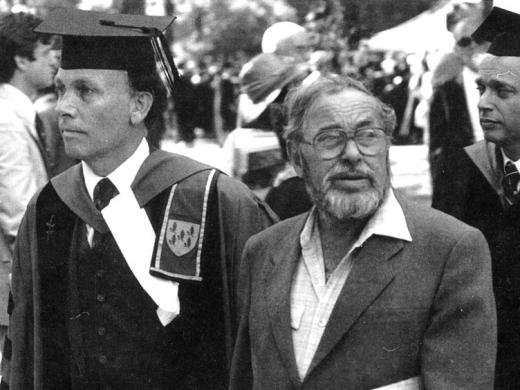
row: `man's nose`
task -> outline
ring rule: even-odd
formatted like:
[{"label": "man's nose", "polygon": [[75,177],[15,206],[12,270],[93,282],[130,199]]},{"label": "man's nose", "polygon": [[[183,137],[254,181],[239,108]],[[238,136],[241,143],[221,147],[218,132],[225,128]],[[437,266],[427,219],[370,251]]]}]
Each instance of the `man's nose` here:
[{"label": "man's nose", "polygon": [[479,99],[478,106],[479,111],[488,111],[493,109],[493,98],[492,94],[488,91],[484,91],[481,95]]},{"label": "man's nose", "polygon": [[70,116],[68,117],[72,117],[76,114],[76,109],[72,101],[72,97],[68,93],[64,93],[58,97],[56,108],[57,114],[58,112],[59,117]]},{"label": "man's nose", "polygon": [[357,144],[354,140],[353,138],[348,138],[345,142],[345,146],[343,152],[340,156],[340,158],[353,162],[355,162],[361,160],[362,156],[360,152],[359,148]]}]

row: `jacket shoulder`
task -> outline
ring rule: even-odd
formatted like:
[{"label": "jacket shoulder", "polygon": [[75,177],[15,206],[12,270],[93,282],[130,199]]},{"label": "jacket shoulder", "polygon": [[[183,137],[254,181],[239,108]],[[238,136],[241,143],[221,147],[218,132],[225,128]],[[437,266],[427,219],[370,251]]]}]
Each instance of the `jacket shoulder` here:
[{"label": "jacket shoulder", "polygon": [[411,201],[404,201],[400,200],[410,232],[414,241],[420,237],[428,238],[429,241],[437,240],[444,243],[453,242],[457,241],[463,236],[470,234],[482,235],[479,230],[446,213],[430,207],[421,205]]},{"label": "jacket shoulder", "polygon": [[278,243],[290,240],[298,239],[300,233],[309,214],[310,213],[306,212],[301,214],[279,222],[256,234],[250,238],[249,246],[254,247],[259,247],[276,248]]}]

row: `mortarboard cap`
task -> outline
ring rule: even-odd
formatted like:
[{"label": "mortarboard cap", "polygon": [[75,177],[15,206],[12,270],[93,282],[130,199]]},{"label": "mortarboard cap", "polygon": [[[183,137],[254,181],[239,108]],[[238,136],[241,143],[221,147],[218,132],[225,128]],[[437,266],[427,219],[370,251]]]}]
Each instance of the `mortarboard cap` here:
[{"label": "mortarboard cap", "polygon": [[497,56],[515,56],[520,57],[520,15],[502,8],[495,6],[484,21],[472,35],[473,39],[477,41],[485,41],[492,42],[487,53]]},{"label": "mortarboard cap", "polygon": [[174,79],[178,77],[176,68],[163,33],[171,24],[175,18],[140,15],[116,14],[109,14],[101,12],[85,11],[68,8],[57,8],[50,12],[42,23],[33,30],[37,32],[63,36],[62,44],[61,65],[62,69],[103,69],[148,71],[156,67],[163,81],[172,92]]}]

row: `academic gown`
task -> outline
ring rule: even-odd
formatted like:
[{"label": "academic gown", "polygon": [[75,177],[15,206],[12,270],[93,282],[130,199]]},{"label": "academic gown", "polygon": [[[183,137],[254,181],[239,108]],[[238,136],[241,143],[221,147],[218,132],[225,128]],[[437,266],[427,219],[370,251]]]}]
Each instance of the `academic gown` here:
[{"label": "academic gown", "polygon": [[453,216],[482,231],[489,245],[491,251],[493,284],[496,299],[498,340],[495,385],[495,390],[517,389],[520,382],[520,367],[518,363],[520,355],[520,201],[510,206],[506,202],[502,186],[503,172],[503,159],[500,149],[490,142],[482,141],[467,147],[459,155],[458,169],[451,173],[455,179],[455,187],[444,197],[433,197],[432,206]]},{"label": "academic gown", "polygon": [[[13,296],[9,306],[10,324],[2,364],[2,389],[35,389],[56,388],[60,383],[58,378],[63,372],[63,364],[71,364],[67,337],[66,306],[69,299],[65,281],[70,252],[73,227],[79,219],[101,233],[108,233],[108,227],[88,196],[84,183],[81,166],[78,164],[53,179],[31,200],[21,226],[15,251],[11,291]],[[246,240],[253,234],[262,230],[277,220],[276,216],[241,183],[221,174],[217,178],[215,194],[210,199],[210,213],[216,217],[218,232],[214,248],[218,253],[206,253],[206,261],[218,262],[219,274],[221,279],[220,298],[224,320],[225,363],[229,364],[236,323],[235,313],[237,301],[235,285],[237,278],[241,252]],[[154,151],[145,161],[138,172],[131,187],[140,206],[144,207],[156,232],[165,206],[162,200],[173,184],[189,176],[211,168],[190,159],[162,151]],[[187,372],[201,370],[205,367],[186,367]],[[228,367],[222,367],[222,372],[216,375],[225,375]],[[183,301],[180,297],[181,311],[182,316]],[[181,281],[179,291],[183,285]]]}]

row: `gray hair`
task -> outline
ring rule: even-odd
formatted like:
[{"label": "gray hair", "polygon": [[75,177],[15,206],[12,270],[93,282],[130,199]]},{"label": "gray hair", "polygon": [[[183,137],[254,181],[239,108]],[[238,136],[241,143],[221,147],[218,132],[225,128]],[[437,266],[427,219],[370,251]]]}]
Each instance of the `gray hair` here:
[{"label": "gray hair", "polygon": [[396,117],[393,108],[383,102],[372,94],[361,82],[350,77],[334,74],[330,74],[325,76],[321,76],[313,82],[307,85],[303,84],[291,90],[286,98],[284,102],[286,119],[285,138],[301,133],[306,117],[306,113],[313,103],[318,100],[321,96],[337,94],[345,90],[351,89],[359,91],[371,97],[373,97],[380,107],[380,113],[384,128],[385,133],[391,137],[396,125]]}]

